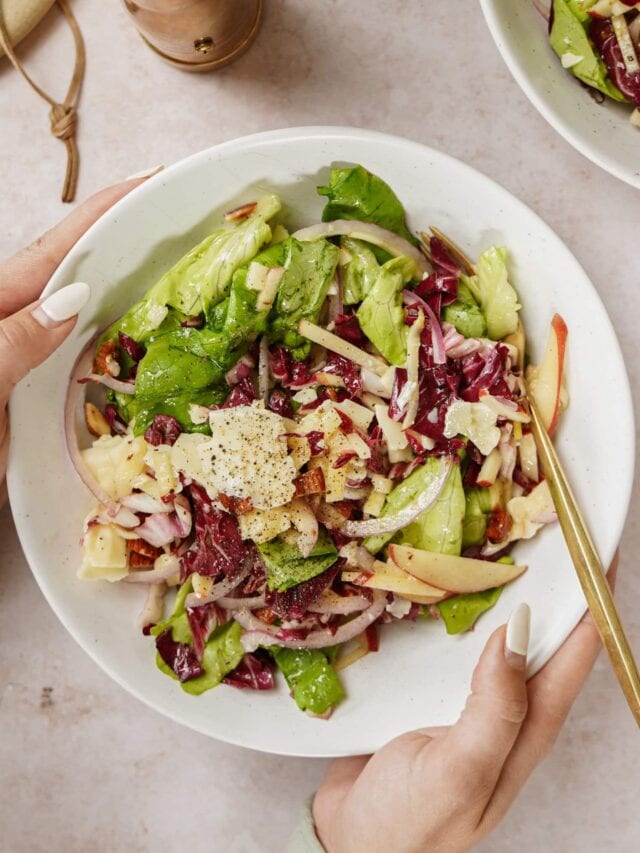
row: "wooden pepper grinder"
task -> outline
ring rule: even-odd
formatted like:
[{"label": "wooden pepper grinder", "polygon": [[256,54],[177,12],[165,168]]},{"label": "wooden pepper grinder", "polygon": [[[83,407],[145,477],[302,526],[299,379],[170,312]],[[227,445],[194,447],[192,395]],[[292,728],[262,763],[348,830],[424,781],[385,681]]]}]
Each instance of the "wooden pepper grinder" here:
[{"label": "wooden pepper grinder", "polygon": [[206,71],[216,69],[235,60],[249,47],[257,33],[262,13],[262,0],[124,0],[125,5],[144,41],[166,61],[175,66],[188,71]]}]

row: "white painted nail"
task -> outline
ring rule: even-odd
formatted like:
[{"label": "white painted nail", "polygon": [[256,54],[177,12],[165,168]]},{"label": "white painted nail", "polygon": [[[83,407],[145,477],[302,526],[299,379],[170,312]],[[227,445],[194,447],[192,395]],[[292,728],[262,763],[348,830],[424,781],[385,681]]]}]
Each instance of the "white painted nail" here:
[{"label": "white painted nail", "polygon": [[147,179],[153,176],[164,169],[164,165],[159,165],[148,169],[131,175],[124,179],[127,181],[137,179]]},{"label": "white painted nail", "polygon": [[90,297],[90,288],[85,282],[76,282],[62,288],[49,296],[31,313],[34,319],[45,328],[53,328],[78,314],[88,301]]},{"label": "white painted nail", "polygon": [[530,609],[528,605],[523,603],[516,608],[511,615],[507,624],[505,645],[506,650],[514,654],[526,657],[528,651],[530,634]]}]

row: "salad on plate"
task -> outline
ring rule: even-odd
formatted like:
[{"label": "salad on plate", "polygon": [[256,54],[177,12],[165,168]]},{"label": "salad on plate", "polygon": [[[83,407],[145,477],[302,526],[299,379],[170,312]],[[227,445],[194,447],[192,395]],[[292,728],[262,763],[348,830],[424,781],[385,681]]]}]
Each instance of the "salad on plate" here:
[{"label": "salad on plate", "polygon": [[603,101],[607,97],[633,106],[629,120],[640,128],[640,3],[633,0],[553,0],[549,8],[536,0],[536,5],[548,20],[550,44],[565,68],[587,87],[597,100]]},{"label": "salad on plate", "polygon": [[[79,356],[71,378],[66,409],[67,440],[74,466],[97,500],[84,524],[80,577],[141,586],[147,591],[139,627],[155,641],[157,667],[194,695],[221,684],[260,690],[272,688],[279,670],[299,708],[325,718],[345,696],[338,672],[380,645],[380,626],[399,621],[439,620],[451,635],[467,631],[526,568],[511,557],[511,548],[557,518],[530,431],[526,392],[534,397],[551,434],[567,401],[562,379],[567,326],[554,315],[545,356],[537,367],[526,364],[524,333],[505,248],[487,247],[473,265],[437,228],[417,236],[409,229],[401,202],[385,182],[362,167],[331,169],[329,185],[317,188],[325,203],[321,221],[290,234],[279,221],[280,199],[271,193],[228,212],[221,227],[192,249]],[[79,449],[76,415],[82,405],[92,444]]]}]

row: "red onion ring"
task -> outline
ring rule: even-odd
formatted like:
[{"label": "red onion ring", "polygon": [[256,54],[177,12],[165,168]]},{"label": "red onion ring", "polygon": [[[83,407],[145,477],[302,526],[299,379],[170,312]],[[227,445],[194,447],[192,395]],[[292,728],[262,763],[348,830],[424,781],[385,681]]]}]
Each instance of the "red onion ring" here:
[{"label": "red onion ring", "polygon": [[210,594],[203,598],[198,597],[195,593],[190,593],[186,598],[185,603],[186,607],[195,607],[215,602],[224,597],[225,597],[241,583],[246,579],[250,572],[250,566],[246,566],[241,572],[223,580],[214,585]]},{"label": "red onion ring", "polygon": [[346,521],[340,531],[350,537],[362,537],[383,535],[394,532],[408,525],[418,516],[429,508],[438,498],[449,475],[453,462],[449,459],[442,458],[438,474],[418,497],[395,515],[369,519],[364,521]]},{"label": "red onion ring", "polygon": [[446,364],[446,354],[444,340],[441,326],[439,321],[432,309],[423,299],[413,292],[408,290],[403,290],[403,297],[405,304],[419,304],[429,320],[431,331],[433,354],[433,359],[436,364]]},{"label": "red onion ring", "polygon": [[372,223],[364,222],[357,220],[334,220],[334,221],[319,223],[299,230],[292,235],[294,239],[302,241],[310,241],[333,236],[349,236],[355,239],[360,239],[383,248],[395,256],[408,256],[415,262],[420,278],[431,272],[431,266],[419,250],[408,241],[397,234]]},{"label": "red onion ring", "polygon": [[341,596],[330,590],[325,590],[325,592],[313,603],[307,608],[310,612],[315,613],[333,615],[347,615],[365,610],[370,606],[371,602],[366,596],[360,595],[353,595]]},{"label": "red onion ring", "polygon": [[100,384],[116,392],[131,395],[135,395],[135,382],[125,382],[117,379],[109,374],[100,374],[90,373],[80,380],[81,384],[91,381]]},{"label": "red onion ring", "polygon": [[387,593],[380,590],[374,590],[372,603],[360,615],[339,627],[335,633],[327,628],[313,631],[304,639],[279,640],[280,627],[268,624],[258,619],[245,608],[233,613],[233,618],[246,630],[240,639],[245,651],[252,652],[262,645],[276,645],[286,648],[295,648],[318,649],[347,642],[357,636],[383,614],[387,601]]}]

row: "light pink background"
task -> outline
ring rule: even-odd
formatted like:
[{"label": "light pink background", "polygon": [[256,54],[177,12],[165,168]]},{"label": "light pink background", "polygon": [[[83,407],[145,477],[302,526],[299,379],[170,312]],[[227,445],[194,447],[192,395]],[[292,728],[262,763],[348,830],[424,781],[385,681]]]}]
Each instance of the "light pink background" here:
[{"label": "light pink background", "polygon": [[[619,336],[636,398],[640,379],[638,229],[640,202],[638,192],[598,170],[564,143],[534,111],[502,65],[476,3],[466,0],[445,4],[404,1],[268,0],[262,31],[251,51],[234,65],[214,75],[192,76],[168,68],[142,45],[119,3],[74,2],[87,45],[88,69],[81,109],[79,140],[82,159],[78,197],[155,164],[171,162],[212,144],[255,131],[308,124],[359,125],[406,136],[452,153],[497,180],[537,211],[573,250],[600,291]],[[292,827],[300,802],[318,785],[324,762],[271,757],[221,744],[182,728],[147,709],[110,681],[71,640],[42,599],[22,555],[7,507],[0,514],[0,820],[3,850],[56,853],[101,851],[278,851]],[[610,851],[629,853],[639,848],[640,740],[608,666],[602,656],[552,755],[534,775],[503,825],[479,849],[484,853]],[[58,200],[64,165],[63,147],[48,135],[47,109],[3,60],[0,65],[0,161],[4,165],[0,222],[0,255],[10,254],[68,211]],[[71,67],[71,37],[55,10],[19,50],[33,74],[52,91],[63,93]],[[635,561],[640,545],[637,489],[623,542],[617,598],[633,644],[640,656],[640,584]],[[598,406],[598,384],[607,376],[594,377],[593,406]]]}]

